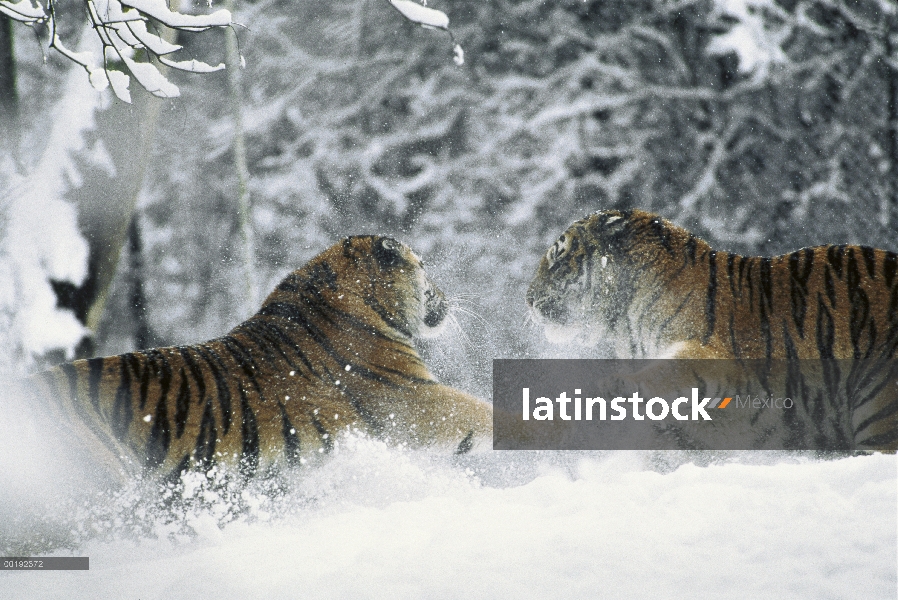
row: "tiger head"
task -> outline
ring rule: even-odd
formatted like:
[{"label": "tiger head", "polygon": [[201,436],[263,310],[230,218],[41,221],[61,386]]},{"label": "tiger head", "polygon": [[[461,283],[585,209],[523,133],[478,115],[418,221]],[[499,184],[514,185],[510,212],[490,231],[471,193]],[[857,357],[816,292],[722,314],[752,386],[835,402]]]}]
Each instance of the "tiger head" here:
[{"label": "tiger head", "polygon": [[637,293],[645,295],[646,290],[659,289],[658,281],[674,260],[673,248],[681,248],[691,239],[695,243],[704,243],[659,216],[639,210],[607,210],[594,213],[574,223],[555,241],[542,258],[527,292],[526,301],[537,324],[544,326],[546,337],[554,343],[574,342],[592,347],[603,337],[611,337],[622,322]]},{"label": "tiger head", "polygon": [[422,260],[407,246],[389,237],[373,236],[348,237],[316,256],[304,266],[287,277],[263,304],[263,313],[271,303],[286,302],[296,303],[295,294],[300,294],[303,307],[326,314],[329,309],[350,317],[361,326],[387,332],[393,337],[408,338],[419,337],[432,337],[440,333],[450,309],[443,293],[426,274]]}]

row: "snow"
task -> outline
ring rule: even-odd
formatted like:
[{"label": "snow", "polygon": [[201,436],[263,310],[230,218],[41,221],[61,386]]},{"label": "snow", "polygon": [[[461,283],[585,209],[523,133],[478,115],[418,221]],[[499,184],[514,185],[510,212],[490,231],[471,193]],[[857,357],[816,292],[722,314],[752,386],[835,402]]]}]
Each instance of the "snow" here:
[{"label": "snow", "polygon": [[[0,548],[43,532],[69,540],[69,547],[45,552],[90,556],[89,572],[0,573],[0,598],[421,598],[492,597],[715,598],[893,598],[896,591],[896,514],[898,510],[898,458],[878,455],[824,461],[782,453],[560,453],[494,452],[459,458],[387,448],[371,440],[346,440],[325,464],[285,475],[283,489],[272,494],[262,483],[228,494],[189,479],[186,502],[165,509],[153,491],[134,486],[114,495],[98,493],[95,483],[45,423],[30,419],[24,396],[13,402],[0,397]],[[73,212],[60,199],[66,177],[76,184],[80,178],[65,149],[81,145],[90,112],[57,111],[45,162],[23,186],[29,194],[4,203],[2,227],[20,237],[4,239],[0,264],[0,308],[30,315],[55,344],[68,345],[75,336],[65,333],[65,313],[53,309],[45,282],[49,273],[77,282],[83,277],[84,245],[74,232]],[[733,37],[718,43],[724,48],[741,48],[740,69],[761,68],[765,58],[750,64],[768,38],[760,36],[754,47]],[[547,181],[546,170],[566,175],[566,152],[542,152],[533,164],[555,154],[558,164],[540,164],[533,179]],[[99,96],[85,86],[65,96],[62,107],[95,106]],[[536,202],[522,201],[511,206],[511,222],[537,221]],[[44,296],[22,299],[13,283],[21,277]],[[538,113],[545,124],[570,121],[570,112]],[[491,129],[484,136],[499,148],[507,137]],[[518,260],[531,275],[533,260],[522,249]],[[535,199],[555,183],[524,191]],[[515,253],[525,244],[503,231]],[[509,305],[521,301],[520,290],[509,290]],[[616,99],[595,94],[590,99],[606,105]],[[34,247],[35,239],[52,243],[46,250]],[[460,194],[460,208],[475,205]],[[281,178],[293,188],[304,189],[289,177]],[[592,107],[573,101],[574,112]],[[312,232],[301,243],[317,245]],[[301,202],[325,202],[310,195]],[[186,304],[168,310],[189,312]],[[499,260],[484,252],[483,262]]]},{"label": "snow", "polygon": [[[430,453],[398,450],[368,439],[344,438],[325,464],[286,475],[276,496],[259,486],[225,494],[195,476],[185,484],[187,501],[154,513],[152,495],[135,489],[116,496],[94,495],[86,512],[61,456],[9,425],[0,437],[0,457],[29,457],[26,468],[0,463],[0,524],[21,514],[21,503],[55,488],[77,508],[40,516],[64,532],[91,516],[102,532],[48,554],[90,556],[89,572],[6,572],[0,594],[3,598],[436,598],[737,598],[888,598],[896,593],[897,457],[878,455],[816,461],[783,453],[736,453],[723,456],[677,453],[567,453],[489,452],[459,459]],[[11,498],[10,490],[26,490]]]},{"label": "snow", "polygon": [[225,64],[223,63],[214,66],[195,59],[184,61],[173,61],[160,55],[159,60],[165,65],[176,69],[198,73],[207,73],[225,69]]},{"label": "snow", "polygon": [[116,96],[124,102],[131,103],[131,97],[129,88],[130,82],[130,77],[120,71],[112,70],[108,71],[105,71],[108,81],[111,85]]},{"label": "snow", "polygon": [[6,223],[0,246],[0,304],[6,316],[12,314],[11,323],[4,323],[20,343],[25,354],[37,355],[57,347],[72,348],[86,333],[71,311],[56,310],[57,299],[48,282],[48,278],[79,283],[83,280],[87,257],[87,246],[77,231],[75,211],[71,205],[47,194],[45,185],[36,185],[28,188],[6,203]]},{"label": "snow", "polygon": [[423,26],[442,29],[447,29],[449,24],[449,20],[447,15],[441,11],[428,8],[410,0],[389,0],[390,4],[405,17],[410,20]]},{"label": "snow", "polygon": [[5,14],[15,20],[27,23],[32,23],[46,19],[47,16],[41,4],[38,1],[37,6],[33,6],[31,0],[21,0],[16,3],[11,2],[8,0],[0,0],[0,13]]},{"label": "snow", "polygon": [[179,88],[164,77],[155,66],[150,63],[141,62],[137,62],[124,55],[121,57],[128,69],[145,89],[152,94],[158,97],[165,98],[172,98],[180,96]]},{"label": "snow", "polygon": [[171,53],[181,49],[181,45],[170,43],[158,36],[147,31],[146,22],[142,21],[137,21],[129,25],[134,35],[139,38],[142,43],[153,52],[158,55],[162,55]]},{"label": "snow", "polygon": [[120,3],[124,6],[136,9],[170,27],[192,30],[199,30],[214,27],[223,27],[231,24],[231,14],[228,10],[220,9],[208,15],[189,15],[171,11],[164,0],[125,0]]},{"label": "snow", "polygon": [[772,63],[777,62],[781,63],[785,61],[785,56],[779,48],[768,41],[761,28],[741,24],[735,26],[727,33],[715,36],[707,48],[710,54],[725,54],[732,51],[737,55],[739,62],[739,71],[743,73],[751,73],[759,69],[766,69]]},{"label": "snow", "polygon": [[456,65],[461,66],[464,64],[464,52],[461,46],[456,43],[453,47],[453,60]]},{"label": "snow", "polygon": [[767,28],[763,14],[764,9],[774,11],[776,7],[771,0],[715,0],[714,4],[717,11],[739,21],[728,32],[714,36],[706,49],[711,54],[726,54],[732,52],[737,55],[739,63],[739,71],[746,74],[755,73],[758,78],[765,77],[772,64],[781,64],[786,62],[786,56],[781,47],[786,37],[785,33],[772,31]]},{"label": "snow", "polygon": [[[80,70],[74,69],[69,75],[62,95],[52,114],[52,125],[48,133],[46,149],[27,176],[17,175],[15,167],[0,164],[0,171],[8,176],[7,185],[0,192],[0,320],[0,338],[4,338],[10,351],[4,355],[2,367],[9,368],[8,362],[41,354],[60,347],[70,353],[86,332],[72,312],[56,309],[57,300],[48,279],[80,284],[87,275],[87,244],[78,231],[76,210],[62,198],[68,188],[81,185],[81,178],[71,152],[85,149],[83,133],[94,126],[93,111],[102,102]],[[108,156],[99,148],[95,148],[94,162],[108,162]]]}]

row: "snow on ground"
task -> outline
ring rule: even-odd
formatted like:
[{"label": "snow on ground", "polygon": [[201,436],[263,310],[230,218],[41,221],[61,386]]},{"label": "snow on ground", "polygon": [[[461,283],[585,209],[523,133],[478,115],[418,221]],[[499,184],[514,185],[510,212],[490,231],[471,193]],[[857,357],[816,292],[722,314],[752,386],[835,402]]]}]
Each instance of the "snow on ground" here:
[{"label": "snow on ground", "polygon": [[[821,460],[781,453],[563,453],[491,452],[463,459],[392,449],[372,440],[346,439],[326,465],[284,477],[274,492],[262,485],[234,493],[193,485],[186,501],[155,513],[145,491],[93,497],[90,508],[44,515],[44,527],[73,529],[90,520],[100,533],[82,537],[71,550],[56,550],[50,554],[90,556],[90,571],[0,572],[0,598],[426,598],[652,598],[895,598],[898,539],[898,457],[880,455]],[[27,488],[7,463],[0,493],[0,523],[22,507],[7,491]],[[7,427],[5,446],[22,448],[35,440],[10,441]],[[77,497],[70,481],[58,490],[62,496]]]}]

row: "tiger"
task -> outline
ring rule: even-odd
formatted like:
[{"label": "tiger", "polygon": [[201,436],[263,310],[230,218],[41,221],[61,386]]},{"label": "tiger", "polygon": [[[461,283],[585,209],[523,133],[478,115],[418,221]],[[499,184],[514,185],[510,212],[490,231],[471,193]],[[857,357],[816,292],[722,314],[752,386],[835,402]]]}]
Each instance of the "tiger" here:
[{"label": "tiger", "polygon": [[462,454],[483,443],[493,430],[489,403],[436,381],[413,344],[413,338],[438,335],[449,314],[449,301],[424,271],[422,261],[409,247],[387,236],[352,236],[332,246],[280,281],[256,314],[221,337],[200,344],[150,349],[65,363],[32,377],[67,435],[82,445],[104,473],[125,480],[134,476],[173,479],[190,470],[208,470],[217,465],[236,467],[245,478],[283,466],[296,466],[332,450],[340,432],[353,431],[405,447],[445,446]]},{"label": "tiger", "polygon": [[[618,358],[655,359],[659,358],[788,361],[850,361],[851,365],[892,364],[898,345],[898,253],[856,245],[827,245],[804,248],[778,257],[746,256],[712,249],[707,242],[658,215],[637,209],[599,211],[573,223],[542,256],[525,296],[530,313],[550,341],[596,347],[604,345]],[[893,381],[879,381],[869,400],[849,407],[803,406],[812,430],[827,438],[823,446],[847,434],[849,446],[894,451],[898,446],[898,398]],[[837,420],[844,424],[842,428],[831,425]]]}]

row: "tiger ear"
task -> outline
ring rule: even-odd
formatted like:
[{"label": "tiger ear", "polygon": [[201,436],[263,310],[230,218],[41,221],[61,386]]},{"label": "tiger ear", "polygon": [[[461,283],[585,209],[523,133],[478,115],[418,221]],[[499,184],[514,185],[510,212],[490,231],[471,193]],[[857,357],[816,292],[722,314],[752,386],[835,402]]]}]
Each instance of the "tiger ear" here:
[{"label": "tiger ear", "polygon": [[602,227],[605,232],[611,232],[619,230],[626,226],[628,214],[616,211],[608,212],[602,214],[598,224]]},{"label": "tiger ear", "polygon": [[401,243],[391,238],[385,237],[375,240],[373,247],[373,253],[380,266],[384,268],[393,267],[400,263],[402,259],[401,252]]}]

